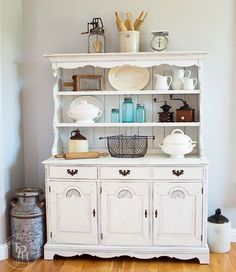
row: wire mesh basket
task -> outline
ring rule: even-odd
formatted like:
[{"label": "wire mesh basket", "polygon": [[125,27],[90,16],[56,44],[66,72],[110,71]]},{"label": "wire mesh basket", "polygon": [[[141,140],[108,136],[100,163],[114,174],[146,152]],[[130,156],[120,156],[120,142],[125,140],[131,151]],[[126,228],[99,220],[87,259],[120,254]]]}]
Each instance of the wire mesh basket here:
[{"label": "wire mesh basket", "polygon": [[118,135],[116,136],[101,137],[98,139],[107,139],[107,143],[108,149],[109,152],[112,157],[123,158],[137,158],[142,157],[146,154],[148,147],[148,139],[150,138],[154,140],[156,136],[137,136],[139,135],[129,136]]}]

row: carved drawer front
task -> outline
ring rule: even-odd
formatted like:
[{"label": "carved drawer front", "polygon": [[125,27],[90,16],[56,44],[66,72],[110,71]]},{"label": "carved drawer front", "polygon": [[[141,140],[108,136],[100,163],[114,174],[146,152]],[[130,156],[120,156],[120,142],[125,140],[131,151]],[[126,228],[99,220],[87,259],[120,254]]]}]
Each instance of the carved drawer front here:
[{"label": "carved drawer front", "polygon": [[49,177],[53,179],[97,179],[97,167],[87,167],[80,166],[82,167],[72,166],[51,166],[49,170]]},{"label": "carved drawer front", "polygon": [[190,180],[192,179],[197,180],[204,179],[204,168],[202,167],[187,167],[177,166],[179,167],[174,166],[172,167],[157,167],[153,168],[153,178],[156,179],[167,179],[182,180],[186,179]]},{"label": "carved drawer front", "polygon": [[121,166],[119,167],[101,167],[100,170],[100,175],[101,179],[106,179],[104,180],[111,179],[126,179],[124,180],[131,179],[129,180],[138,179],[150,179],[152,175],[152,171],[150,167],[133,167],[125,166]]}]

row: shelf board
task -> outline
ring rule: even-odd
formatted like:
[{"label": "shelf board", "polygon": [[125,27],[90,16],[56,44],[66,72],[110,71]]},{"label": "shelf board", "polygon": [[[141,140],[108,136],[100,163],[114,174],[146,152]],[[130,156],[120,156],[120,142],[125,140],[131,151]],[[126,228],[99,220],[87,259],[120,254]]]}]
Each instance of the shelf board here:
[{"label": "shelf board", "polygon": [[200,126],[200,122],[180,122],[168,123],[164,123],[158,122],[160,123],[90,123],[86,124],[74,123],[54,123],[55,127],[59,128],[68,127],[198,127]]},{"label": "shelf board", "polygon": [[55,94],[58,96],[73,96],[92,95],[137,95],[152,95],[177,94],[200,94],[200,90],[151,90],[131,91],[127,90],[121,91],[111,91],[106,90],[102,91],[60,91]]}]

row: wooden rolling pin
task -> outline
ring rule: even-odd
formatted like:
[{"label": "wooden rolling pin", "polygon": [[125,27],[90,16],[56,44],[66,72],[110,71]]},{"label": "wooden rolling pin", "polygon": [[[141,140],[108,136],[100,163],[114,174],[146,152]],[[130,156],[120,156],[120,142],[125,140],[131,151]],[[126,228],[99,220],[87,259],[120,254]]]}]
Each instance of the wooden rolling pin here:
[{"label": "wooden rolling pin", "polygon": [[55,155],[55,158],[59,158],[72,159],[84,159],[95,158],[99,158],[101,156],[107,156],[110,154],[108,153],[92,152],[71,152],[67,153],[62,153]]},{"label": "wooden rolling pin", "polygon": [[142,11],[137,19],[135,20],[134,25],[134,29],[135,31],[139,30],[140,27],[143,23],[147,15],[147,11],[146,13],[143,11]]},{"label": "wooden rolling pin", "polygon": [[127,12],[126,15],[127,15],[127,19],[125,21],[125,25],[127,29],[127,30],[132,31],[136,30],[134,28],[134,26],[132,20],[131,12]]}]

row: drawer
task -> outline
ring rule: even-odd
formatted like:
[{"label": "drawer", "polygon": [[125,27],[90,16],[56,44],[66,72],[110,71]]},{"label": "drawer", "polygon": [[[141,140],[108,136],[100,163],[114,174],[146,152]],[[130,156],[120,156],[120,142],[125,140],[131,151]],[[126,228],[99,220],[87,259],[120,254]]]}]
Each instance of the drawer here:
[{"label": "drawer", "polygon": [[131,167],[122,166],[118,167],[101,167],[100,170],[100,175],[101,179],[122,179],[129,180],[151,179],[152,173],[152,171],[150,167]]},{"label": "drawer", "polygon": [[172,179],[176,180],[193,179],[199,180],[200,179],[204,179],[204,168],[202,167],[184,167],[178,166],[180,167],[173,166],[175,167],[159,167],[153,168],[153,178],[156,179],[168,179],[172,180]]},{"label": "drawer", "polygon": [[49,169],[49,177],[55,179],[97,179],[97,167],[87,167],[80,166],[82,167],[72,166],[63,167],[59,166],[51,166]]}]

